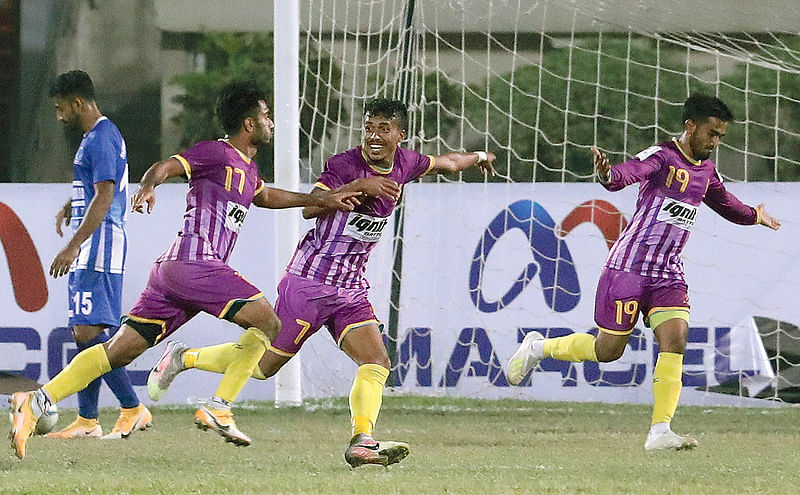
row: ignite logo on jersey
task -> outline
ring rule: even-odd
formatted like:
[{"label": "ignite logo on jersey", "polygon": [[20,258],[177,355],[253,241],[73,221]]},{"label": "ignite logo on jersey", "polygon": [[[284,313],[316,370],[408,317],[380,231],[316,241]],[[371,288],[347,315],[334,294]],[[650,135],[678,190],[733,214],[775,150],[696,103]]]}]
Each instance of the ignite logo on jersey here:
[{"label": "ignite logo on jersey", "polygon": [[343,234],[356,239],[367,242],[377,242],[380,238],[384,229],[388,222],[388,218],[374,217],[361,213],[351,212],[348,216],[347,222],[345,226]]},{"label": "ignite logo on jersey", "polygon": [[249,210],[242,205],[236,202],[228,201],[226,209],[225,227],[230,230],[238,233],[243,224],[248,211]]},{"label": "ignite logo on jersey", "polygon": [[665,198],[663,203],[657,216],[657,221],[662,221],[686,230],[690,230],[694,225],[698,207],[670,198]]}]

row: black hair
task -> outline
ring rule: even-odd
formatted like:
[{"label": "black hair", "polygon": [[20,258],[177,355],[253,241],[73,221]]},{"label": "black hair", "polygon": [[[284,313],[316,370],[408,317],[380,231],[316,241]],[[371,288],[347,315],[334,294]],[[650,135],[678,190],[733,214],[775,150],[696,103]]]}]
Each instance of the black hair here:
[{"label": "black hair", "polygon": [[60,74],[53,83],[49,90],[49,96],[59,98],[80,97],[90,101],[95,101],[95,89],[92,81],[90,77],[86,72],[79,70],[74,70]]},{"label": "black hair", "polygon": [[406,130],[407,120],[407,106],[401,101],[382,98],[375,98],[366,102],[364,108],[364,116],[380,116],[389,119],[393,119],[397,121],[399,127],[404,131]]},{"label": "black hair", "polygon": [[724,122],[729,122],[734,119],[733,115],[725,103],[715,97],[697,93],[693,94],[685,101],[683,109],[683,121],[691,120],[697,124],[700,124],[706,121],[711,117],[715,117]]},{"label": "black hair", "polygon": [[254,81],[238,81],[227,84],[221,91],[216,103],[216,114],[225,132],[230,135],[237,133],[241,127],[244,119],[248,117],[255,117],[258,111],[260,100],[267,101],[266,92]]}]

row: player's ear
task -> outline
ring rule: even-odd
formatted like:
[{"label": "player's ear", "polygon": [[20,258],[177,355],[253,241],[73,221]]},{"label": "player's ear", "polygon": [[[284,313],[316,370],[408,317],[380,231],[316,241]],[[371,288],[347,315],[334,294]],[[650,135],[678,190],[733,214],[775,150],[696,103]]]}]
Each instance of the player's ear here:
[{"label": "player's ear", "polygon": [[252,132],[255,128],[255,122],[253,118],[249,116],[244,119],[242,123],[244,130],[248,132]]},{"label": "player's ear", "polygon": [[689,119],[685,120],[684,125],[685,130],[688,134],[692,134],[695,130],[696,128],[696,124],[692,119]]}]

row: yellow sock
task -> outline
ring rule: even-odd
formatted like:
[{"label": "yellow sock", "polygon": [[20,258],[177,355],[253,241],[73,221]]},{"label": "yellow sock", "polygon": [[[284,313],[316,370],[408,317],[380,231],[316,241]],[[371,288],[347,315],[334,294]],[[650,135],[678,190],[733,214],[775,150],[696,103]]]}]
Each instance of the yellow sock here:
[{"label": "yellow sock", "polygon": [[247,329],[234,347],[233,358],[225,370],[224,375],[216,391],[215,396],[232,403],[253,373],[253,368],[257,367],[269,344],[269,340],[263,332],[257,328],[253,327]]},{"label": "yellow sock", "polygon": [[371,434],[377,419],[382,402],[382,391],[389,374],[389,370],[379,364],[364,364],[359,367],[349,397],[351,416],[352,436],[363,433]]},{"label": "yellow sock", "polygon": [[[185,367],[198,369],[223,374],[235,357],[237,344],[230,342],[222,344],[200,348],[188,349],[184,352],[183,358]],[[258,364],[252,370],[251,377],[261,380],[267,379],[263,374]]]},{"label": "yellow sock", "polygon": [[654,400],[652,420],[651,424],[655,424],[664,422],[669,423],[673,416],[678,404],[682,386],[681,382],[683,354],[664,352],[660,352],[658,356],[653,375],[653,394]]},{"label": "yellow sock", "polygon": [[97,344],[77,354],[68,365],[43,387],[53,403],[57,402],[83,389],[97,378],[110,371],[111,367],[103,344]]},{"label": "yellow sock", "polygon": [[574,333],[563,337],[544,339],[543,348],[545,356],[554,358],[558,360],[575,362],[590,361],[598,362],[595,350],[595,343],[596,339],[593,335],[586,333]]}]

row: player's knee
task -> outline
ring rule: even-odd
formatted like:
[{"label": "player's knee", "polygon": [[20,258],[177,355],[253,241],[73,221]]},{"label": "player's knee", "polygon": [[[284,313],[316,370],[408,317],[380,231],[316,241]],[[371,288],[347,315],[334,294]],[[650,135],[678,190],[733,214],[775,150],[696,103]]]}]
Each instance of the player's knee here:
[{"label": "player's knee", "polygon": [[74,341],[78,344],[86,344],[99,335],[103,328],[98,326],[80,325],[76,325],[71,328]]},{"label": "player's knee", "polygon": [[132,362],[138,355],[134,354],[130,349],[125,349],[119,346],[113,346],[109,347],[109,343],[104,344],[104,345],[109,363],[112,369],[114,369],[126,366]]},{"label": "player's knee", "polygon": [[596,355],[599,362],[610,362],[615,361],[621,357],[624,351],[624,345],[622,348],[612,347],[606,347],[596,348]]},{"label": "player's knee", "polygon": [[270,312],[265,319],[265,321],[262,330],[267,337],[272,341],[276,338],[281,328],[281,322],[277,315],[273,312]]}]

